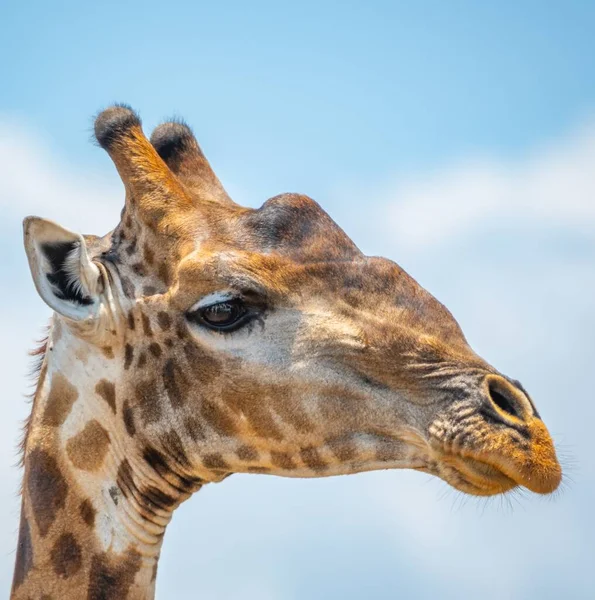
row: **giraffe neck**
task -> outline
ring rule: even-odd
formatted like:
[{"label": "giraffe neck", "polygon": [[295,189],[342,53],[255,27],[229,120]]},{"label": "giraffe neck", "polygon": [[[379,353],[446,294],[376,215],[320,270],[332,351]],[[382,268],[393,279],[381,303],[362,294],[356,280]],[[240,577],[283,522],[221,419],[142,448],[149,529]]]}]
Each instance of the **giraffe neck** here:
[{"label": "giraffe neck", "polygon": [[124,430],[126,426],[111,383],[103,367],[100,380],[93,376],[100,364],[105,366],[105,356],[95,357],[83,341],[60,339],[67,336],[55,324],[50,334],[46,355],[40,375],[25,445],[21,519],[12,594],[11,598],[80,599],[149,599],[154,597],[156,570],[164,533],[174,508],[183,500],[162,477],[143,462]]}]

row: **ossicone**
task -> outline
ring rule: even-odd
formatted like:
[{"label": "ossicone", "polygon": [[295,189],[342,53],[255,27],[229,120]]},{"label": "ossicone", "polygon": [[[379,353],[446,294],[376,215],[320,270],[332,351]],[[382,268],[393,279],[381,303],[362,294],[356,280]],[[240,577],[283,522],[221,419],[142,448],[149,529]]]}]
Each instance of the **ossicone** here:
[{"label": "ossicone", "polygon": [[190,127],[185,122],[174,119],[157,126],[150,138],[151,143],[161,158],[178,178],[192,193],[196,203],[203,201],[213,201],[222,203],[233,204],[202,151]]},{"label": "ossicone", "polygon": [[109,151],[117,140],[128,134],[134,128],[141,129],[141,120],[137,113],[129,106],[124,104],[117,104],[106,109],[99,113],[95,120],[94,129],[96,139],[100,146],[106,150]]}]

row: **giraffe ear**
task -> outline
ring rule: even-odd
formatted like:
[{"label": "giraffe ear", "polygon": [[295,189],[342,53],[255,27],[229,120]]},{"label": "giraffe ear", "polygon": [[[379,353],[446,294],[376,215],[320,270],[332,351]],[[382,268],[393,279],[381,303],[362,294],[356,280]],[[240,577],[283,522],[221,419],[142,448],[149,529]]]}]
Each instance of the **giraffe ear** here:
[{"label": "giraffe ear", "polygon": [[36,289],[42,298],[50,307],[63,316],[78,321],[96,316],[100,303],[102,284],[101,272],[89,258],[85,241],[82,235],[67,230],[51,221],[35,217],[27,217],[23,222],[25,248]]}]

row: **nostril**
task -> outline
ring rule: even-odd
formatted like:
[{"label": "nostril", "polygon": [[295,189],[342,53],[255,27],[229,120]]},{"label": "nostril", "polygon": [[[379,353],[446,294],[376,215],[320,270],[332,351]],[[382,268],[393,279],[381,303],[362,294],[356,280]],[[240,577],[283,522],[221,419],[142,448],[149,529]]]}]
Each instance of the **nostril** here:
[{"label": "nostril", "polygon": [[510,415],[520,419],[521,415],[516,402],[511,398],[500,390],[496,388],[493,381],[489,383],[488,390],[491,401],[500,409],[504,412]]}]

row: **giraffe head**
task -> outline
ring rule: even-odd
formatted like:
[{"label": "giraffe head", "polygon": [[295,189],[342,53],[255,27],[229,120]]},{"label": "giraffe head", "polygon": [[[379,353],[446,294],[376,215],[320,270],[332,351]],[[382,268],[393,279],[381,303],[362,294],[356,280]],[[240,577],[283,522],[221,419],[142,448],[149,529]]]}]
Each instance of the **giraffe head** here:
[{"label": "giraffe head", "polygon": [[[143,134],[138,116],[125,106],[117,106],[100,113],[95,124],[96,139],[114,161],[126,189],[126,202],[118,226],[103,238],[79,235],[35,216],[25,220],[25,244],[35,284],[42,298],[53,308],[64,339],[96,357],[86,372],[94,401],[108,401],[122,435],[156,473],[175,488],[189,493],[193,481],[214,481],[235,472],[258,472],[289,476],[324,476],[388,468],[411,468],[435,474],[459,490],[476,495],[493,495],[521,485],[540,494],[554,491],[562,474],[552,441],[529,395],[518,382],[501,374],[472,351],[451,313],[391,260],[365,256],[313,199],[289,193],[270,199],[257,210],[238,206],[227,196],[186,124],[171,122],[157,127],[150,141]],[[123,463],[118,474],[121,487],[127,487],[129,465]],[[161,493],[162,502],[176,501]]]}]

